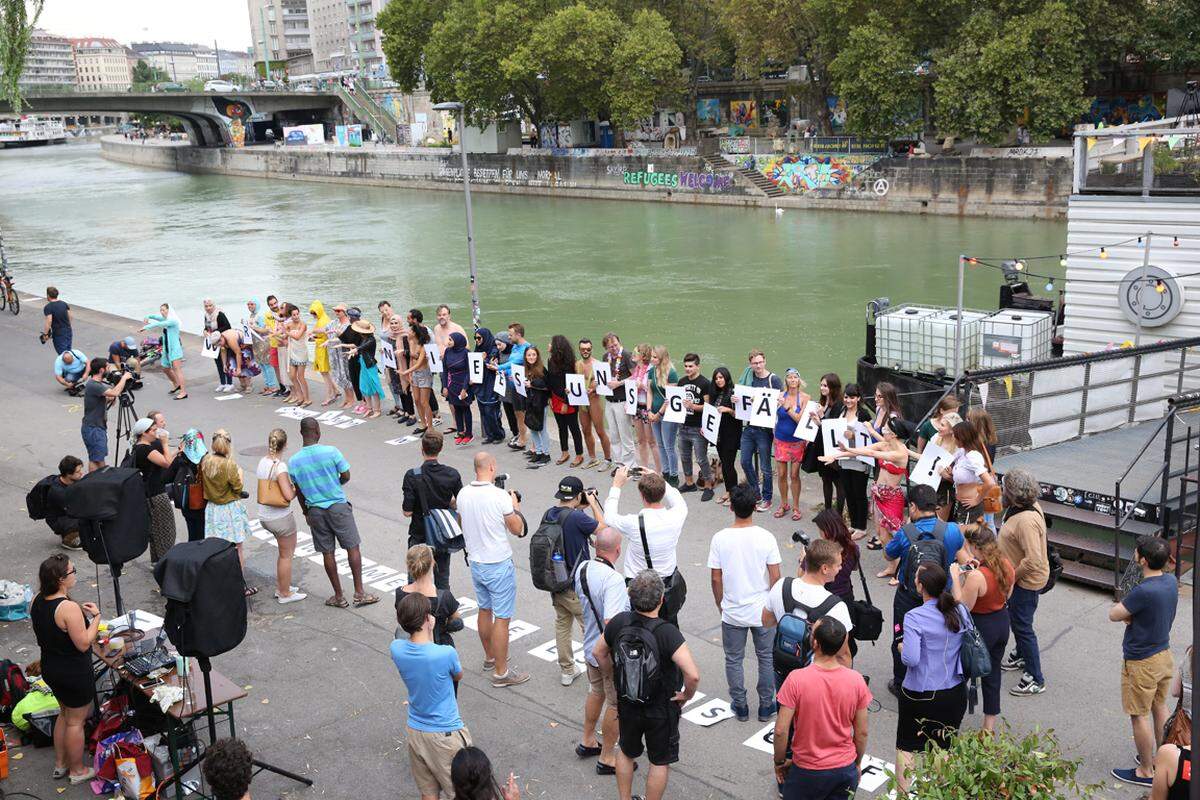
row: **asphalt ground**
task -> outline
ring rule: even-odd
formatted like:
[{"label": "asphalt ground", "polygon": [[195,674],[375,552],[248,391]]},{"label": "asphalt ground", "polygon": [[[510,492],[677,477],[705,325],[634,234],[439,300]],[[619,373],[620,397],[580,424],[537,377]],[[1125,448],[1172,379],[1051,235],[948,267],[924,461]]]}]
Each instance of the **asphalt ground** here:
[{"label": "asphalt ground", "polygon": [[[395,626],[391,596],[371,608],[339,610],[321,604],[330,591],[322,567],[301,553],[295,560],[295,582],[310,594],[306,601],[281,607],[271,598],[276,552],[270,541],[254,538],[246,544],[246,572],[263,590],[249,601],[249,631],[241,646],[212,660],[216,668],[249,692],[236,708],[238,731],[259,758],[313,778],[311,790],[266,772],[253,781],[254,797],[391,798],[417,795],[408,767],[404,735],[406,692],[387,652]],[[482,649],[470,628],[455,636],[465,673],[459,697],[463,720],[502,776],[516,772],[525,798],[616,797],[615,779],[595,775],[592,761],[579,761],[572,751],[580,737],[586,678],[562,688],[557,664],[529,653],[553,644],[554,613],[548,596],[532,587],[524,542],[514,541],[519,586],[511,659],[534,678],[520,687],[494,690],[481,669]],[[1111,598],[1103,592],[1062,583],[1044,598],[1036,619],[1048,692],[1035,698],[1002,697],[1003,720],[1017,731],[1052,727],[1069,755],[1082,761],[1083,780],[1105,783],[1104,796],[1138,798],[1142,791],[1107,780],[1109,768],[1134,764],[1130,729],[1119,703],[1121,626],[1106,621]],[[0,528],[0,577],[35,584],[38,563],[60,549],[44,523],[27,519],[23,495],[66,454],[84,455],[79,433],[82,402],[63,393],[52,378],[53,350],[38,343],[41,301],[26,297],[20,317],[0,312],[0,409],[0,504],[9,523]],[[758,748],[765,724],[724,719],[706,727],[688,719],[713,715],[711,700],[728,700],[718,613],[711,598],[706,560],[711,536],[732,518],[727,509],[692,495],[678,561],[691,590],[680,623],[700,669],[702,698],[689,705],[681,725],[680,761],[672,768],[668,797],[773,799],[770,756]],[[404,569],[408,522],[400,512],[400,481],[405,470],[419,462],[418,444],[386,444],[407,431],[383,417],[345,430],[324,426],[323,442],[339,447],[351,463],[352,480],[347,488],[363,538],[362,554],[375,565],[375,593],[394,587]],[[217,401],[215,368],[199,354],[198,338],[186,337],[189,400],[172,401],[161,373],[149,371],[136,399],[138,411],[163,410],[173,437],[194,425],[209,435],[218,427],[229,429],[241,465],[252,474],[272,427],[284,427],[298,447],[298,422],[277,415],[281,401],[252,396]],[[890,651],[885,640],[861,647],[855,667],[871,678],[877,702],[870,716],[869,756],[889,765],[893,760],[897,702],[884,688],[890,673]],[[525,515],[535,519],[550,504],[557,479],[569,470],[551,466],[527,472],[523,458],[504,447],[494,447],[501,468],[523,494]],[[51,781],[52,749],[15,749],[6,789],[55,798],[65,784]],[[74,306],[76,348],[95,356],[141,323]],[[122,585],[127,607],[162,612],[146,554],[125,569]],[[30,625],[24,621],[0,623],[0,657],[27,663],[39,654]],[[99,598],[105,616],[113,612],[111,579],[77,552],[80,599]],[[791,532],[814,527],[759,514],[757,522],[777,535],[787,575],[796,567]],[[1190,590],[1184,589],[1171,643],[1178,660],[1189,639]],[[450,443],[442,460],[468,477],[475,446],[457,449]],[[467,566],[456,556],[450,580],[457,597],[473,597]],[[890,621],[891,592],[882,581],[869,576],[871,595]],[[858,797],[883,796],[881,771],[871,768]],[[819,480],[805,478],[806,509],[819,500]],[[607,474],[581,473],[585,485],[608,490]],[[881,568],[879,553],[866,554],[867,576]],[[635,492],[626,491],[621,510],[635,510]],[[530,331],[532,340],[546,339],[552,331]],[[978,727],[979,714],[967,717],[964,727]],[[635,779],[635,793],[642,787],[645,764]],[[85,789],[72,787],[61,794],[83,796]],[[753,686],[754,666],[747,663],[747,682]],[[322,398],[324,389],[313,383],[313,397]],[[181,517],[177,539],[187,539]],[[1019,676],[1007,673],[1006,690]],[[159,302],[147,296],[148,311]]]}]

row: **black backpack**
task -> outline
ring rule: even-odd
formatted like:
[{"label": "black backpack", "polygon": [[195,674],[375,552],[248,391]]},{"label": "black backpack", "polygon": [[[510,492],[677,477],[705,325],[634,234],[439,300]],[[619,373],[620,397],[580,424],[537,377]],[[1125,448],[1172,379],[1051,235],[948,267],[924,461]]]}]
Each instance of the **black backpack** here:
[{"label": "black backpack", "polygon": [[614,684],[619,698],[627,703],[643,706],[650,703],[660,688],[661,680],[661,662],[657,639],[653,633],[664,621],[657,618],[641,622],[635,613],[630,621],[617,635],[612,655],[614,664]]},{"label": "black backpack", "polygon": [[30,692],[30,683],[19,665],[7,659],[0,660],[0,721],[11,722],[12,709]]},{"label": "black backpack", "polygon": [[49,510],[49,493],[54,481],[58,479],[58,475],[49,475],[38,481],[27,494],[26,499],[27,510],[31,520],[42,520],[47,518]]},{"label": "black backpack", "polygon": [[913,594],[920,595],[916,585],[916,576],[921,563],[935,563],[945,569],[947,561],[947,553],[944,541],[944,536],[948,524],[938,518],[931,532],[927,533],[920,531],[914,523],[907,523],[902,529],[909,541],[909,547],[907,553],[905,573],[901,581],[902,587]]},{"label": "black backpack", "polygon": [[[815,622],[829,613],[843,599],[832,594],[815,607],[810,607],[796,601],[792,593],[793,577],[783,579],[782,594],[785,615],[777,621],[773,652],[773,666],[781,680],[794,670],[810,665],[813,657],[812,640],[812,627]],[[796,608],[804,611],[804,616],[795,615]]]},{"label": "black backpack", "polygon": [[530,538],[530,547],[529,560],[531,577],[535,588],[552,593],[558,593],[572,588],[573,565],[568,565],[565,560],[565,549],[562,519],[569,510],[552,508],[545,513],[538,528]]}]

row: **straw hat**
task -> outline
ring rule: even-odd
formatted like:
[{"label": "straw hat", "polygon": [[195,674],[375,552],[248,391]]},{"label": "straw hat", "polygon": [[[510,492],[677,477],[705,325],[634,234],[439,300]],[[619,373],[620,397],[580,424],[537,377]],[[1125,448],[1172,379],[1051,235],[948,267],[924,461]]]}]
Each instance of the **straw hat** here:
[{"label": "straw hat", "polygon": [[375,332],[375,328],[373,324],[366,320],[360,319],[352,323],[351,328],[355,331],[365,335],[374,334]]}]

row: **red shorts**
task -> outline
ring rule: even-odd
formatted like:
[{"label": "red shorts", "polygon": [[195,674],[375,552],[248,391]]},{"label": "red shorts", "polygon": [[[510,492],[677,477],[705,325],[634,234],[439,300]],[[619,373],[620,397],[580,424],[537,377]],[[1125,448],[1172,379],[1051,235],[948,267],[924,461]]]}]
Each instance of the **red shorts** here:
[{"label": "red shorts", "polygon": [[802,461],[807,443],[803,441],[795,442],[787,442],[777,439],[773,439],[773,454],[776,461],[787,463],[798,463]]}]

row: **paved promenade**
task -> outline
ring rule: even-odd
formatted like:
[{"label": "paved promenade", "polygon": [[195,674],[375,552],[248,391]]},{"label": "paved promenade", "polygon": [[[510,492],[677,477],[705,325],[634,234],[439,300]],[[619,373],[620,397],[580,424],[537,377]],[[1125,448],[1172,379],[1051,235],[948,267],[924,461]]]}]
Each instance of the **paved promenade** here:
[{"label": "paved promenade", "polygon": [[[254,780],[254,797],[396,798],[416,796],[404,745],[405,690],[387,652],[395,625],[390,592],[402,578],[408,523],[400,511],[400,481],[405,470],[419,462],[418,444],[388,444],[407,430],[384,418],[345,429],[325,427],[323,442],[340,447],[350,462],[353,479],[347,487],[363,537],[363,555],[382,603],[363,609],[336,610],[322,605],[329,588],[321,566],[299,550],[294,581],[310,594],[304,602],[281,607],[271,598],[276,552],[269,537],[247,541],[246,571],[262,591],[250,600],[249,631],[240,647],[213,660],[215,666],[250,694],[237,708],[238,731],[258,757],[315,779],[309,790],[266,772]],[[594,775],[593,760],[579,762],[571,751],[579,739],[586,679],[562,688],[552,654],[554,613],[548,596],[531,586],[525,543],[514,541],[519,587],[510,658],[534,678],[516,689],[493,689],[481,671],[482,649],[470,627],[455,636],[465,671],[459,698],[463,719],[500,774],[517,773],[524,798],[616,798],[615,780]],[[1040,698],[1002,697],[1003,716],[1014,728],[1053,727],[1073,755],[1084,760],[1083,778],[1102,782],[1112,766],[1133,766],[1134,747],[1119,701],[1120,640],[1123,626],[1107,622],[1108,595],[1064,583],[1044,598],[1037,619],[1048,689]],[[42,301],[27,298],[19,318],[1,313],[0,402],[5,418],[0,443],[0,503],[10,522],[0,530],[0,577],[36,584],[36,567],[58,544],[44,524],[27,519],[23,496],[37,479],[53,472],[63,454],[84,455],[79,434],[81,401],[63,394],[52,378],[53,350],[38,344]],[[679,621],[701,671],[700,691],[681,721],[681,760],[672,771],[668,797],[769,799],[775,796],[764,723],[719,719],[727,697],[718,613],[711,597],[706,559],[711,536],[731,519],[729,510],[693,495],[678,560],[691,590]],[[192,425],[210,435],[218,427],[229,429],[240,464],[252,475],[273,426],[288,430],[292,453],[299,444],[298,422],[278,416],[279,400],[215,395],[216,373],[194,337],[187,337],[189,400],[172,401],[161,373],[149,372],[137,399],[138,411],[163,410],[173,439]],[[877,702],[870,717],[869,753],[873,758],[858,797],[882,797],[879,764],[893,762],[897,701],[885,691],[891,659],[886,639],[861,648],[856,666],[870,678]],[[535,525],[564,469],[525,470],[525,460],[505,447],[492,450],[524,497],[524,511]],[[109,343],[132,332],[139,323],[82,308],[67,296],[75,311],[75,346],[90,356],[106,354]],[[6,788],[50,798],[65,784],[51,782],[52,750],[18,749]],[[127,568],[122,584],[127,606],[162,613],[146,555]],[[39,654],[28,622],[0,623],[0,656],[25,663]],[[795,524],[762,514],[757,521],[777,535],[784,558],[784,575],[795,572],[794,530],[816,531],[810,523]],[[1190,591],[1181,600],[1172,643],[1177,660],[1190,638]],[[470,480],[470,460],[477,447],[457,449],[450,442],[443,459]],[[80,600],[95,597],[95,568],[78,552]],[[450,581],[458,597],[473,597],[467,567],[455,557]],[[882,581],[869,577],[872,596],[890,623],[892,593]],[[97,582],[105,616],[113,612],[111,582],[104,568]],[[1106,797],[1135,798],[1142,792],[1107,781]],[[595,471],[581,474],[585,484],[607,492],[609,477]],[[820,483],[806,477],[807,505],[816,500]],[[866,554],[867,576],[881,568],[879,553]],[[625,491],[621,510],[635,510],[636,491]],[[544,341],[557,331],[530,330],[531,341]],[[83,788],[67,788],[61,797],[84,796]],[[635,779],[635,793],[644,784],[645,764]],[[146,295],[147,311],[157,307],[158,298]],[[1005,676],[1006,689],[1018,680],[1011,672]],[[313,383],[313,397],[323,398],[323,389]],[[187,536],[179,518],[179,541]],[[964,724],[978,727],[978,714]]]}]

